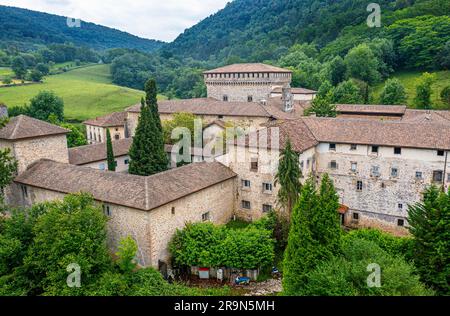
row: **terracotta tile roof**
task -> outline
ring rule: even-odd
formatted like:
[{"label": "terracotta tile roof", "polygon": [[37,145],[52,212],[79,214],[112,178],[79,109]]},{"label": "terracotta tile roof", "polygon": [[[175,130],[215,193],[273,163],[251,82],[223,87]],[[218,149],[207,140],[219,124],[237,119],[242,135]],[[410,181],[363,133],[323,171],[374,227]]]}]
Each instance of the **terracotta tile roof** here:
[{"label": "terracotta tile roof", "polygon": [[[69,160],[70,164],[77,165],[83,165],[94,162],[103,161],[107,159],[107,154],[106,143],[83,146],[69,149]],[[112,141],[114,154],[116,158],[117,157],[128,155],[132,142],[131,138]]]},{"label": "terracotta tile roof", "polygon": [[[200,98],[198,99],[172,100],[160,101],[158,102],[159,112],[162,114],[172,114],[182,112],[191,113],[195,115],[209,115],[238,116],[261,117],[270,117],[269,113],[265,110],[261,104],[254,102],[227,102],[221,101],[211,98]],[[140,113],[142,105],[138,104],[127,109],[127,112]]]},{"label": "terracotta tile roof", "polygon": [[[292,88],[290,89],[292,94],[317,94],[317,91],[304,88]],[[278,88],[273,89],[272,93],[282,93],[282,88],[280,87],[276,87]]]},{"label": "terracotta tile roof", "polygon": [[0,129],[0,139],[10,140],[14,140],[32,138],[54,135],[66,134],[70,132],[69,130],[60,127],[52,124],[23,115],[19,115],[19,116],[11,118],[4,128]]},{"label": "terracotta tile roof", "polygon": [[397,147],[450,150],[450,125],[446,125],[430,123],[410,123],[398,121],[386,121],[326,118],[314,118],[310,117],[301,119],[308,127],[316,139],[320,142],[329,142],[355,144],[374,145]]},{"label": "terracotta tile roof", "polygon": [[444,124],[450,124],[450,111],[435,111],[419,110],[409,109],[404,113],[406,114],[402,117],[402,121],[407,122],[425,123],[430,122]]},{"label": "terracotta tile roof", "polygon": [[281,97],[272,97],[267,101],[267,105],[263,107],[270,115],[272,117],[279,120],[297,119],[303,116],[305,109],[310,106],[310,101],[294,101],[294,106],[292,111],[288,112],[284,112],[284,104]]},{"label": "terracotta tile roof", "polygon": [[24,173],[15,178],[16,183],[32,186],[66,194],[84,192],[92,194],[97,201],[124,206],[141,210],[149,211],[235,177],[235,173],[218,162],[210,163],[196,163],[148,177],[143,177],[125,174],[95,170],[90,168],[60,163],[48,160],[41,160],[31,165]]},{"label": "terracotta tile roof", "polygon": [[288,69],[285,69],[265,64],[259,63],[243,63],[241,64],[235,64],[222,67],[204,72],[204,74],[235,73],[263,73],[261,72],[268,73],[292,73],[292,71]]},{"label": "terracotta tile roof", "polygon": [[389,105],[365,105],[343,104],[337,104],[336,107],[337,112],[342,113],[352,113],[356,114],[360,113],[363,114],[372,114],[381,115],[385,114],[390,115],[388,114],[395,115],[403,115],[407,108],[407,106]]},{"label": "terracotta tile roof", "polygon": [[111,127],[124,126],[127,116],[127,112],[118,112],[110,114],[83,122],[83,124],[88,125],[102,127]]}]

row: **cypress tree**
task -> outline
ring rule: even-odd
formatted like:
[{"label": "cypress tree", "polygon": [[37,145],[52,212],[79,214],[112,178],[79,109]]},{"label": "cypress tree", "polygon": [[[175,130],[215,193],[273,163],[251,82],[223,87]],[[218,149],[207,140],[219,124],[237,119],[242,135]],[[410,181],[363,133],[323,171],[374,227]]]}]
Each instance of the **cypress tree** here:
[{"label": "cypress tree", "polygon": [[111,130],[107,129],[106,136],[107,156],[107,158],[108,170],[113,171],[115,172],[116,170],[115,156],[113,151],[113,147],[111,137],[110,131]]},{"label": "cypress tree", "polygon": [[137,175],[146,176],[152,175],[167,170],[169,162],[164,146],[164,141],[162,128],[158,110],[156,82],[151,78],[145,85],[146,93],[146,98],[141,100],[141,113],[136,131],[130,151],[130,156],[131,160],[130,164],[129,173]]},{"label": "cypress tree", "polygon": [[413,236],[414,262],[423,282],[434,289],[440,295],[450,295],[450,217],[450,190],[446,193],[442,192],[438,187],[433,186],[426,190],[423,202],[415,204],[409,208],[409,219],[410,231]]},{"label": "cypress tree", "polygon": [[288,239],[288,245],[285,252],[283,266],[283,291],[285,295],[292,296],[298,295],[307,281],[307,273],[312,270],[317,264],[317,243],[313,238],[313,232],[311,231],[310,218],[316,207],[317,199],[315,185],[313,179],[309,179],[303,187],[299,200],[292,213],[291,220],[291,226]]},{"label": "cypress tree", "polygon": [[301,171],[299,165],[299,155],[292,149],[292,145],[289,139],[288,139],[285,147],[281,154],[278,170],[275,179],[275,183],[280,185],[280,189],[278,195],[278,201],[285,209],[288,213],[289,217],[291,217],[292,210],[298,199],[301,191],[301,181],[300,183]]}]

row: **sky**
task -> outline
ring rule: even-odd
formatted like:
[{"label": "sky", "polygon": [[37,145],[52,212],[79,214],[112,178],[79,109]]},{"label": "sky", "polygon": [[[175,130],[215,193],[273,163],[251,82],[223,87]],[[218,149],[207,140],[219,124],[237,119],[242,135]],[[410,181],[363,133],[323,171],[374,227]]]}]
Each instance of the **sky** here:
[{"label": "sky", "polygon": [[0,5],[12,6],[75,18],[118,29],[141,37],[169,42],[173,40],[186,29],[194,25],[203,19],[223,8],[229,0],[0,0]]}]

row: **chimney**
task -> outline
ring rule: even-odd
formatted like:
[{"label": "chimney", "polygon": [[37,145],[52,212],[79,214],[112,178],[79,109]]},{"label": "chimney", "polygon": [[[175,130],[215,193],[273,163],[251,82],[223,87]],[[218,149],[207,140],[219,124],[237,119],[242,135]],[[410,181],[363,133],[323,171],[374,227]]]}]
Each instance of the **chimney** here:
[{"label": "chimney", "polygon": [[283,87],[282,90],[282,98],[283,108],[284,112],[291,112],[293,109],[293,96],[291,92],[291,88],[289,87]]}]

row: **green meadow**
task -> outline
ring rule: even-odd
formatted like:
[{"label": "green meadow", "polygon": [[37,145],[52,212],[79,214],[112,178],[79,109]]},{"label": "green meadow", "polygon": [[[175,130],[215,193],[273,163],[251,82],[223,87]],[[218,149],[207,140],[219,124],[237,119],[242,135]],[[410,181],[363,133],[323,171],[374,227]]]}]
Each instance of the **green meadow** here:
[{"label": "green meadow", "polygon": [[[423,72],[417,71],[404,71],[395,73],[392,77],[399,79],[401,83],[405,86],[408,98],[408,105],[414,108],[414,100],[416,93],[416,87]],[[436,104],[439,109],[445,107],[440,99],[440,94],[444,87],[450,86],[450,71],[441,71],[437,72],[434,72],[436,78],[435,82],[432,87],[433,92],[432,95],[432,101],[435,106]],[[384,82],[374,87],[373,92],[373,96],[375,100],[375,103],[379,102],[379,97],[381,93],[384,86]]]},{"label": "green meadow", "polygon": [[54,75],[44,78],[43,83],[26,86],[0,88],[0,102],[5,103],[8,107],[12,107],[26,104],[36,95],[41,91],[46,90],[53,91],[64,100],[66,119],[74,121],[81,121],[114,112],[121,111],[130,106],[138,103],[145,92],[111,84],[110,65],[94,65],[92,66],[75,69],[62,74]]}]

